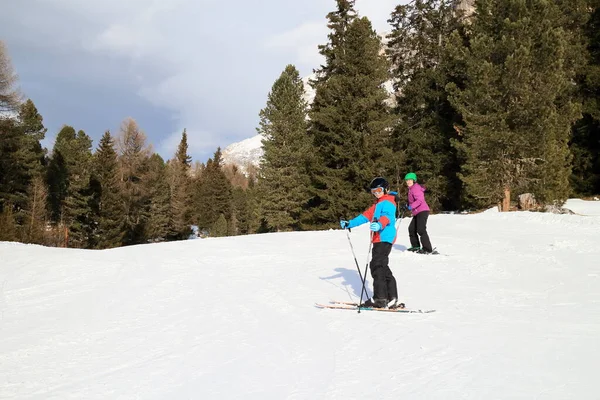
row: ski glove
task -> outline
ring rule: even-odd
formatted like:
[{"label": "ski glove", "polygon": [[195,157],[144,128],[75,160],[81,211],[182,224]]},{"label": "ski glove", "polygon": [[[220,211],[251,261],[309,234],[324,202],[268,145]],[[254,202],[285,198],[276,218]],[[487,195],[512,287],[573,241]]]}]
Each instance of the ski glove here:
[{"label": "ski glove", "polygon": [[341,220],[340,223],[341,228],[343,229],[347,229],[349,225],[349,222],[345,220]]},{"label": "ski glove", "polygon": [[371,231],[376,232],[380,231],[382,228],[381,224],[378,222],[372,222],[370,226]]},{"label": "ski glove", "polygon": [[407,204],[406,207],[407,210],[411,211],[412,209],[412,207],[411,206]]}]

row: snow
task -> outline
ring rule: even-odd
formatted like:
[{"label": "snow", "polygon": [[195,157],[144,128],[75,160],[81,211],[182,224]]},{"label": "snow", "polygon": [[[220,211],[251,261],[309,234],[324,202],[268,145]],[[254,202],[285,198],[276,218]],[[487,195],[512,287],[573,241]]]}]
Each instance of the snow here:
[{"label": "snow", "polygon": [[261,133],[257,135],[229,145],[223,150],[222,155],[224,164],[233,164],[239,167],[242,173],[247,173],[248,166],[254,165],[252,166],[259,167],[260,160],[264,153],[262,146],[262,141],[264,137]]},{"label": "snow", "polygon": [[279,233],[152,244],[100,251],[64,249],[0,242],[0,399],[346,399],[363,398],[402,399],[598,399],[597,367],[600,356],[600,251],[600,202],[568,201],[587,211],[587,216],[528,212],[433,215],[428,222],[431,239],[442,255],[428,256],[406,252],[408,219],[401,220],[399,237],[389,261],[397,280],[402,299],[411,308],[436,309],[432,314],[405,314],[317,309],[314,302],[356,299],[360,294],[360,283],[347,238],[349,233],[362,270],[367,259],[369,230],[366,226],[351,230]]},{"label": "snow", "polygon": [[600,202],[596,199],[593,201],[588,201],[580,199],[569,199],[563,207],[568,209],[576,213],[581,215],[600,216]]}]

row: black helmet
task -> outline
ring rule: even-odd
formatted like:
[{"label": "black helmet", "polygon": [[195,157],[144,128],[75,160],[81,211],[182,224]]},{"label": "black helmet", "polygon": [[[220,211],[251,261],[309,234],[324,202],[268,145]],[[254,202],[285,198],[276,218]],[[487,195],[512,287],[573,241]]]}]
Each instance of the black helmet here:
[{"label": "black helmet", "polygon": [[371,181],[370,186],[369,184],[370,189],[374,189],[378,187],[382,188],[387,192],[389,188],[389,184],[385,178],[381,177],[376,177]]}]

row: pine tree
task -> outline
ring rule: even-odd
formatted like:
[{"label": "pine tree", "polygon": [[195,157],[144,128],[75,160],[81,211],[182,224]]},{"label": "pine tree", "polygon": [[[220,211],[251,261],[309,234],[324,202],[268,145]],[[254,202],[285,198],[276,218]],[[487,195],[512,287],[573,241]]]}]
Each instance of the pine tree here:
[{"label": "pine tree", "polygon": [[28,99],[20,108],[18,117],[19,125],[23,131],[23,138],[22,147],[20,150],[23,161],[31,176],[36,176],[41,175],[44,170],[45,158],[45,151],[40,143],[45,137],[47,130],[43,124],[43,118],[39,113],[32,100]]},{"label": "pine tree", "polygon": [[187,154],[188,150],[187,133],[185,127],[182,133],[182,138],[178,146],[176,154],[176,158],[180,165],[184,166],[188,171],[191,165],[192,157]]},{"label": "pine tree", "polygon": [[231,185],[221,168],[222,161],[220,148],[218,148],[213,158],[208,160],[206,166],[196,184],[195,202],[196,220],[199,228],[205,230],[210,229],[222,213],[227,221],[231,218]]},{"label": "pine tree", "polygon": [[56,139],[48,167],[47,178],[49,189],[49,203],[51,219],[64,233],[63,244],[72,247],[86,248],[92,246],[94,224],[93,218],[91,177],[92,169],[92,140],[82,129],[76,133],[74,128],[70,126],[63,126]]},{"label": "pine tree", "polygon": [[[17,76],[14,70],[4,42],[0,41],[0,210],[8,227],[9,222],[15,226],[22,224],[23,216],[21,212],[27,203],[27,193],[31,179],[32,172],[25,161],[23,152],[27,144],[18,120],[14,118],[14,112],[19,110],[21,96],[17,87]],[[12,229],[5,229],[5,238],[17,232]],[[16,236],[9,240],[17,240]]]},{"label": "pine tree", "polygon": [[[169,187],[167,180],[166,166],[163,159],[159,155],[155,153],[150,158],[148,162],[148,173],[145,179],[145,183],[150,197],[149,214],[146,230],[146,236],[148,240],[156,242],[167,240],[172,230],[171,199]],[[181,238],[181,234],[176,238]]]},{"label": "pine tree", "polygon": [[587,65],[578,80],[578,87],[583,99],[583,118],[577,122],[573,129],[573,134],[570,145],[571,152],[573,156],[573,173],[571,177],[571,182],[576,193],[582,195],[600,194],[600,0],[589,0],[589,19],[584,28],[584,32],[587,44]]},{"label": "pine tree", "polygon": [[121,125],[118,143],[120,190],[122,195],[123,213],[122,217],[124,230],[123,245],[141,244],[146,242],[146,225],[149,217],[150,195],[145,181],[148,173],[150,150],[146,144],[146,137],[132,118],[127,118]]},{"label": "pine tree", "polygon": [[568,57],[572,54],[569,47],[573,42],[572,34],[561,25],[563,16],[560,7],[552,1],[535,0],[503,1],[481,0],[476,3],[476,13],[471,25],[470,47],[465,47],[464,40],[455,33],[450,38],[448,49],[453,56],[464,61],[466,66],[464,87],[449,83],[448,89],[452,91],[451,102],[463,116],[462,141],[456,145],[466,159],[460,176],[473,203],[482,207],[502,202],[504,211],[508,209],[512,192],[533,191],[537,198],[543,201],[564,200],[568,194],[569,188],[567,179],[570,173],[567,143],[570,127],[578,114],[578,109],[570,94],[576,70]]},{"label": "pine tree", "polygon": [[67,195],[67,191],[69,183],[69,175],[67,163],[67,159],[70,152],[71,142],[75,140],[76,134],[74,127],[64,125],[57,135],[48,166],[47,176],[47,180],[49,188],[49,203],[51,218],[54,223],[59,223],[62,219],[64,200]]},{"label": "pine tree", "polygon": [[222,237],[227,235],[228,229],[228,224],[226,219],[224,215],[220,214],[218,219],[216,220],[212,226],[210,231],[212,237]]},{"label": "pine tree", "polygon": [[170,231],[170,237],[176,239],[183,239],[188,237],[191,232],[190,226],[191,218],[191,212],[190,208],[191,200],[191,181],[190,176],[191,158],[187,153],[188,149],[186,129],[184,129],[181,140],[174,158],[168,164],[168,173],[167,171],[170,193],[170,213],[172,217]]},{"label": "pine tree", "polygon": [[450,140],[457,138],[453,126],[458,118],[457,113],[451,105],[445,88],[448,83],[455,80],[456,74],[444,51],[443,42],[452,31],[460,29],[459,16],[455,14],[454,0],[417,0],[404,5],[398,5],[391,16],[392,31],[388,36],[387,52],[392,63],[392,75],[396,97],[396,107],[397,121],[394,131],[394,159],[396,175],[393,181],[398,187],[402,186],[404,174],[410,171],[416,172],[420,181],[425,181],[428,189],[428,203],[434,209],[444,208],[455,209],[459,206],[460,196],[460,183],[457,179],[458,161]]},{"label": "pine tree", "polygon": [[99,142],[98,148],[94,155],[93,181],[95,182],[94,187],[96,188],[94,201],[97,224],[94,234],[96,247],[101,249],[117,247],[121,245],[123,236],[122,218],[123,214],[123,209],[121,205],[121,196],[119,190],[119,176],[117,154],[114,145],[114,140],[109,131],[106,131]]},{"label": "pine tree", "polygon": [[[240,217],[240,232],[243,234],[260,233],[261,217],[259,204],[260,200],[257,191],[256,184],[257,178],[250,174],[248,181],[248,186],[244,194],[243,206],[241,206],[245,211],[239,213]],[[236,201],[236,197],[234,197],[234,201]]]},{"label": "pine tree", "polygon": [[14,208],[14,217],[18,225],[22,224],[25,216],[28,192],[32,183],[33,178],[43,173],[44,167],[44,152],[39,141],[44,138],[45,129],[42,123],[42,119],[32,102],[29,100],[19,108],[19,113],[15,118],[8,116],[0,116],[0,210],[4,201],[11,203]]},{"label": "pine tree", "polygon": [[309,113],[310,121],[309,133],[313,141],[315,156],[310,166],[312,198],[309,203],[309,211],[305,218],[308,227],[333,226],[340,217],[345,217],[362,210],[372,197],[364,190],[374,176],[390,174],[392,162],[390,142],[391,115],[385,101],[388,96],[383,84],[388,80],[388,62],[381,52],[382,44],[367,18],[357,18],[354,9],[354,1],[337,0],[338,10],[329,14],[329,43],[319,48],[326,62],[317,72],[318,79],[313,83],[317,93]]},{"label": "pine tree", "polygon": [[[17,121],[11,118],[4,118],[0,117],[0,212],[10,205],[15,210],[19,210],[24,208],[27,201],[27,190],[29,185],[30,177],[29,172],[19,158],[19,152],[22,147],[22,131],[19,127]],[[11,209],[11,218],[14,218],[13,211]]]},{"label": "pine tree", "polygon": [[246,197],[247,190],[238,186],[232,188],[232,207],[233,221],[229,230],[229,236],[248,234],[248,210],[247,195]]},{"label": "pine tree", "polygon": [[92,195],[90,183],[92,168],[92,140],[84,131],[79,130],[76,136],[68,145],[66,154],[65,154],[68,177],[68,184],[63,206],[63,220],[68,229],[68,243],[69,247],[87,248],[91,247],[92,233],[94,226],[92,207]]},{"label": "pine tree", "polygon": [[20,144],[16,155],[24,173],[20,179],[21,183],[27,186],[27,201],[21,213],[20,222],[23,227],[23,240],[30,243],[44,244],[45,235],[45,227],[47,220],[46,214],[48,190],[43,177],[45,173],[45,151],[40,143],[44,138],[47,130],[43,124],[43,119],[32,101],[29,99],[20,106],[17,120],[20,132]]},{"label": "pine tree", "polygon": [[301,214],[306,207],[310,198],[308,188],[310,181],[307,169],[308,157],[311,151],[310,139],[307,133],[307,104],[303,98],[304,94],[303,83],[296,68],[292,65],[288,65],[274,84],[268,98],[266,107],[260,111],[260,127],[256,130],[263,135],[263,148],[264,154],[261,160],[260,171],[258,179],[258,189],[261,194],[262,209],[269,228],[276,231],[299,230]]}]

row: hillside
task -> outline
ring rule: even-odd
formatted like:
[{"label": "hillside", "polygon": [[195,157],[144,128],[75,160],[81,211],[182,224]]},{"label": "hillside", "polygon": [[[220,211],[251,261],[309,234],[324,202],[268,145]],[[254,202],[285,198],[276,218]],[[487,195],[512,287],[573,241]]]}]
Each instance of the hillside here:
[{"label": "hillside", "polygon": [[[361,398],[412,399],[597,399],[596,365],[600,355],[600,274],[598,237],[600,232],[600,202],[574,201],[573,206],[594,215],[561,215],[522,212],[501,214],[492,210],[476,215],[435,215],[430,218],[429,232],[441,256],[424,256],[406,252],[408,220],[401,221],[399,238],[391,254],[391,266],[398,281],[400,295],[409,307],[437,309],[430,315],[324,310],[313,307],[315,302],[356,299],[361,288],[346,232],[339,230],[269,234],[172,242],[99,251],[48,248],[5,242],[0,243],[0,361],[0,399],[338,399]],[[362,269],[367,258],[368,229],[363,226],[350,234]]]}]

